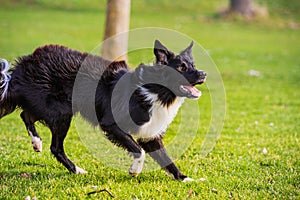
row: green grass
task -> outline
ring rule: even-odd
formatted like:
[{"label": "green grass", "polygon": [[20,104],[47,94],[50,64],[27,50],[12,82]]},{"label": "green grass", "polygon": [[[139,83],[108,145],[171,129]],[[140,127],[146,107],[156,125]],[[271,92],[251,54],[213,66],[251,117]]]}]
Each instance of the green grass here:
[{"label": "green grass", "polygon": [[[203,158],[199,155],[203,140],[209,128],[211,113],[211,105],[210,92],[205,85],[200,87],[203,93],[198,103],[200,111],[199,127],[195,138],[188,138],[192,143],[176,163],[184,173],[195,179],[203,178],[207,180],[190,183],[183,183],[172,180],[161,170],[142,173],[138,178],[131,178],[124,169],[130,166],[110,167],[91,154],[80,138],[74,121],[65,143],[67,154],[75,163],[90,173],[86,175],[72,175],[52,157],[49,148],[51,139],[49,130],[40,123],[37,128],[44,142],[44,152],[34,153],[18,111],[0,120],[0,199],[24,199],[27,195],[41,199],[111,199],[106,193],[98,193],[88,197],[86,193],[106,188],[118,199],[227,199],[231,197],[235,199],[300,199],[300,148],[299,143],[300,135],[300,94],[299,90],[300,74],[300,37],[299,30],[288,27],[290,21],[299,22],[299,5],[297,1],[293,1],[288,5],[282,1],[266,1],[272,14],[270,19],[251,22],[217,19],[213,17],[220,4],[226,6],[225,1],[209,1],[197,4],[196,0],[180,8],[181,2],[165,0],[161,4],[154,1],[135,1],[132,5],[131,28],[158,26],[176,30],[186,34],[206,48],[220,70],[226,90],[226,117],[223,130],[212,152]],[[101,42],[105,17],[105,1],[52,1],[32,1],[27,5],[26,1],[3,1],[0,7],[0,56],[12,60],[18,56],[29,54],[38,46],[49,43],[63,44],[82,51],[90,51]],[[179,129],[188,134],[193,131],[189,124],[198,123],[198,119],[192,117],[198,110],[194,108],[195,102],[187,101],[185,105],[191,116],[183,120],[178,116],[170,128],[165,139],[168,144]],[[247,75],[250,69],[258,70],[262,76],[256,77]],[[130,63],[143,62],[131,57]],[[262,153],[264,147],[269,151],[266,155]],[[161,7],[164,11],[156,14]],[[94,190],[91,186],[98,186]]]}]

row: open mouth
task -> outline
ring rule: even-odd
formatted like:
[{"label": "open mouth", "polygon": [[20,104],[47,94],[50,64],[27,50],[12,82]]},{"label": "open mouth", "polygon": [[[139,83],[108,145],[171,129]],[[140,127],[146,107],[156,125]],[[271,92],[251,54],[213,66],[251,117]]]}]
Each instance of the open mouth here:
[{"label": "open mouth", "polygon": [[188,85],[180,85],[179,89],[182,94],[188,98],[194,99],[198,99],[201,95],[202,94],[201,91],[200,91],[194,86],[200,84],[201,84],[205,82],[205,78],[203,79],[198,82],[194,84]]},{"label": "open mouth", "polygon": [[198,90],[195,86],[187,85],[181,85],[180,88],[180,90],[183,94],[185,96],[188,98],[194,99],[198,99],[201,95],[202,94],[201,91]]}]

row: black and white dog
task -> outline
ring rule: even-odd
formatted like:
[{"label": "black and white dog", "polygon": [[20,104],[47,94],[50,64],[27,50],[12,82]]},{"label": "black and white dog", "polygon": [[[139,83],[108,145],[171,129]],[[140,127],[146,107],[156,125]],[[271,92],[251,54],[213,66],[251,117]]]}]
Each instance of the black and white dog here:
[{"label": "black and white dog", "polygon": [[[34,122],[40,121],[49,127],[52,134],[51,151],[57,159],[70,171],[74,173],[86,173],[86,171],[74,165],[72,161],[65,155],[63,143],[68,131],[73,114],[79,113],[94,126],[99,125],[109,140],[128,151],[134,158],[133,163],[129,170],[130,175],[137,176],[142,170],[146,152],[164,169],[175,179],[186,182],[193,180],[182,174],[172,161],[167,154],[162,141],[163,136],[168,126],[172,121],[185,98],[199,98],[202,93],[193,86],[204,83],[206,77],[206,73],[195,68],[192,56],[192,50],[193,42],[177,56],[156,40],[154,50],[156,60],[153,66],[149,66],[142,64],[133,71],[129,70],[127,64],[123,61],[110,61],[97,56],[77,51],[59,45],[49,45],[38,48],[32,54],[19,58],[13,69],[9,70],[9,64],[3,59],[0,66],[1,75],[0,84],[0,118],[14,111],[16,107],[23,109],[21,117],[31,138],[34,151],[42,152],[42,141],[35,128]],[[136,142],[132,136],[137,137]]]}]

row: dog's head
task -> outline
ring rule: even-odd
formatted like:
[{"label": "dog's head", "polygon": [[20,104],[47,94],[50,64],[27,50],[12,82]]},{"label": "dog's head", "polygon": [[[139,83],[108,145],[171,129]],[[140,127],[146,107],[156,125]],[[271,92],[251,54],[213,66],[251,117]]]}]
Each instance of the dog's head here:
[{"label": "dog's head", "polygon": [[[185,49],[179,53],[181,54],[176,55],[171,51],[169,50],[156,39],[154,46],[154,53],[156,57],[156,65],[162,65],[170,67],[178,72],[183,77],[178,79],[172,83],[172,90],[176,96],[180,96],[190,98],[198,98],[201,96],[201,92],[195,88],[195,85],[201,84],[205,82],[206,78],[206,72],[196,69],[193,59],[192,54],[192,50],[193,42]],[[168,78],[167,75],[166,75],[165,79]]]}]

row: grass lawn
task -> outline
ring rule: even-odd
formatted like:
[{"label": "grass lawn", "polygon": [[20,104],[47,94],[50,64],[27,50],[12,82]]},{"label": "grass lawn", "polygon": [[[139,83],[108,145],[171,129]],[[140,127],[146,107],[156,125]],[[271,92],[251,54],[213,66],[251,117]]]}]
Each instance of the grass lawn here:
[{"label": "grass lawn", "polygon": [[[40,153],[34,152],[18,111],[0,120],[0,199],[24,199],[27,195],[39,199],[112,199],[107,193],[103,192],[87,196],[88,192],[104,189],[108,190],[118,199],[300,199],[300,92],[299,88],[300,78],[300,50],[299,7],[298,1],[288,1],[295,6],[286,5],[285,1],[266,1],[270,12],[270,19],[252,22],[247,22],[240,20],[223,20],[216,17],[214,12],[227,4],[220,0],[198,3],[194,0],[180,9],[181,1],[169,0],[158,2],[132,0],[131,28],[139,28],[157,26],[171,29],[184,33],[202,45],[208,52],[218,67],[223,79],[226,90],[226,116],[223,129],[213,150],[203,158],[199,154],[206,134],[209,129],[211,114],[211,105],[210,92],[205,85],[199,87],[203,94],[198,102],[186,101],[184,109],[190,111],[188,116],[182,117],[183,111],[174,121],[166,135],[166,142],[172,141],[178,130],[185,134],[196,131],[195,138],[185,138],[191,142],[184,154],[175,161],[182,172],[195,179],[193,183],[182,183],[171,179],[161,170],[145,172],[132,179],[127,173],[127,166],[112,167],[102,162],[100,156],[93,156],[80,138],[74,120],[65,143],[67,154],[76,164],[90,173],[86,175],[72,175],[52,157],[49,149],[51,140],[49,130],[40,123],[37,128],[43,140],[44,151]],[[0,9],[0,57],[12,61],[19,56],[29,54],[38,46],[50,43],[59,43],[83,51],[89,52],[101,42],[105,18],[105,1],[51,1],[46,0],[32,1],[9,1],[3,0]],[[260,76],[249,76],[249,70],[259,71]],[[129,58],[130,63],[138,63],[144,60],[134,60]],[[197,131],[193,127],[195,123],[200,125]],[[199,109],[193,107],[198,103]]]}]

